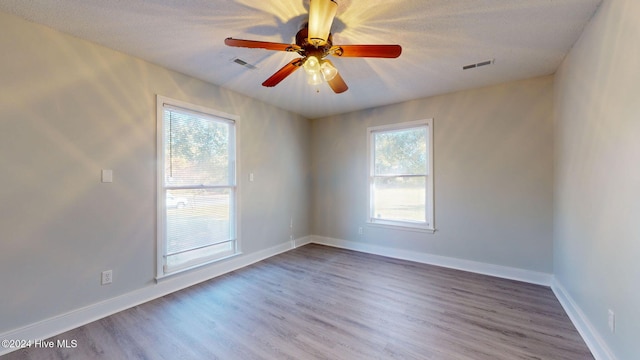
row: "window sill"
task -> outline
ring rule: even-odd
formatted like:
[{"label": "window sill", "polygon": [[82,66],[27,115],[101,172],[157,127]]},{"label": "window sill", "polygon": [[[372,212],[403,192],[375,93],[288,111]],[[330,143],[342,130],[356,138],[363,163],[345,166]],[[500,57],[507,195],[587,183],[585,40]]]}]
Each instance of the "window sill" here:
[{"label": "window sill", "polygon": [[436,229],[416,224],[395,222],[391,221],[367,221],[367,225],[374,227],[384,228],[388,229],[406,231],[434,234],[436,231]]},{"label": "window sill", "polygon": [[168,279],[178,274],[198,270],[204,270],[208,266],[221,263],[228,260],[236,257],[242,255],[242,252],[238,252],[224,257],[209,260],[190,266],[182,268],[177,269],[173,271],[167,272],[160,275],[156,276],[155,280],[157,284],[158,283]]}]

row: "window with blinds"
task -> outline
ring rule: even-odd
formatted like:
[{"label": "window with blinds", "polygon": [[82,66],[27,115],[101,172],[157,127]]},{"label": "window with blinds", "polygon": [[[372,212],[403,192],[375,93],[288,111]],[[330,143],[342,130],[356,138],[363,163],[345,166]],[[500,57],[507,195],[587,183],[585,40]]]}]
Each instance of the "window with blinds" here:
[{"label": "window with blinds", "polygon": [[369,211],[368,222],[374,224],[408,227],[429,230],[434,230],[433,219],[433,182],[432,119],[374,127],[368,129],[369,155]]},{"label": "window with blinds", "polygon": [[178,271],[190,268],[234,255],[238,251],[236,231],[236,143],[235,120],[230,117],[222,116],[211,110],[158,96],[158,154],[159,158],[158,195],[159,277]]}]

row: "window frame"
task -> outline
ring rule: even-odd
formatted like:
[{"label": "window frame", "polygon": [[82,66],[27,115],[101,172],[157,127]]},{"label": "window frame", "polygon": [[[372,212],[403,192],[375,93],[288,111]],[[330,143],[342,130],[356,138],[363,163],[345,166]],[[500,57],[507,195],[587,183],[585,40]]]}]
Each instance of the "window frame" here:
[{"label": "window frame", "polygon": [[[224,260],[241,254],[239,210],[240,197],[238,177],[239,161],[239,140],[238,131],[240,118],[237,116],[206,107],[156,94],[156,199],[157,211],[156,238],[157,243],[156,260],[156,281],[170,276]],[[165,192],[174,188],[165,186],[165,156],[164,113],[165,107],[204,117],[214,118],[232,123],[233,135],[230,141],[234,154],[230,160],[229,185],[218,186],[220,185],[203,186],[202,188],[230,188],[232,194],[230,214],[233,218],[232,232],[233,253],[222,257],[202,258],[197,262],[190,262],[182,266],[178,266],[170,270],[165,267],[166,262],[165,258],[167,253],[166,234],[167,221],[166,214],[167,210]],[[189,185],[183,188],[191,188]]]},{"label": "window frame", "polygon": [[[434,143],[433,118],[399,123],[388,124],[370,127],[367,128],[367,152],[368,172],[367,179],[368,183],[367,200],[367,212],[366,221],[369,225],[393,228],[398,229],[433,233],[436,231],[435,224],[434,172]],[[398,131],[426,127],[427,134],[426,138],[427,160],[428,160],[425,189],[425,222],[418,222],[387,219],[379,219],[374,216],[374,184],[376,177],[382,177],[375,175],[375,149],[374,134],[379,133]],[[416,175],[398,175],[402,177],[410,177]]]}]

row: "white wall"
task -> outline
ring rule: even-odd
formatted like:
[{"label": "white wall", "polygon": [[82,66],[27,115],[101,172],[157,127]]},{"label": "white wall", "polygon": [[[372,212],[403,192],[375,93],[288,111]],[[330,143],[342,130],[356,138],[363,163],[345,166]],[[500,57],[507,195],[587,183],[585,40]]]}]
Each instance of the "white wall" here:
[{"label": "white wall", "polygon": [[[312,120],[313,202],[313,234],[321,236],[376,246],[390,247],[420,254],[429,254],[552,274],[553,122],[552,117],[553,78],[548,76],[490,87],[460,92],[321,119]],[[368,208],[366,128],[371,126],[422,119],[433,118],[435,133],[435,221],[437,232],[433,234],[387,229],[365,224]],[[359,226],[364,227],[364,235],[358,235]]]},{"label": "white wall", "polygon": [[[601,8],[563,63],[556,77],[556,142],[554,260],[555,276],[584,315],[589,323],[618,359],[636,359],[640,357],[640,203],[640,2],[636,0],[605,0]],[[611,335],[607,326],[608,308],[616,312],[616,333]]]},{"label": "white wall", "polygon": [[[244,253],[250,254],[287,242],[290,234],[289,219],[293,214],[296,238],[309,234],[308,206],[310,186],[309,121],[277,108],[106,48],[0,13],[0,127],[0,334],[45,319],[124,294],[155,286],[155,155],[155,95],[159,94],[240,116],[239,138],[240,142],[241,240]],[[113,268],[114,284],[100,287],[100,271]],[[100,170],[113,169],[114,183],[100,183]],[[248,172],[255,172],[255,182],[248,182]]]}]

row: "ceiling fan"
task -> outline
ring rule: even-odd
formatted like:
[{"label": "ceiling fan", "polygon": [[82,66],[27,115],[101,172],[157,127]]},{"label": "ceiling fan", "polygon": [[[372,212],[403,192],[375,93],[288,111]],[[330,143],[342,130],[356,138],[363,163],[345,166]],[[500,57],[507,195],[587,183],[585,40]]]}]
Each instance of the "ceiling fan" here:
[{"label": "ceiling fan", "polygon": [[229,38],[225,39],[225,45],[236,47],[257,48],[278,51],[295,52],[302,56],[290,62],[261,84],[266,87],[274,87],[302,66],[306,70],[309,84],[318,85],[325,80],[335,93],[341,93],[349,89],[345,82],[331,62],[327,57],[330,55],[342,57],[398,58],[402,51],[401,45],[333,45],[330,31],[338,6],[334,0],[310,0],[308,23],[296,34],[295,44],[289,44]]}]

